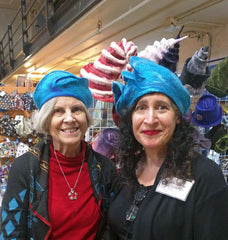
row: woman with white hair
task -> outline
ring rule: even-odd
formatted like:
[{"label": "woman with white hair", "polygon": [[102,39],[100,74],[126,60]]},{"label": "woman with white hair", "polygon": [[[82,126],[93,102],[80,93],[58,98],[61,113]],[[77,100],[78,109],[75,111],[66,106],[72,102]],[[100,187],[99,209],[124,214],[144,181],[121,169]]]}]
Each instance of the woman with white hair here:
[{"label": "woman with white hair", "polygon": [[46,239],[60,240],[100,239],[105,222],[111,183],[116,174],[116,170],[114,165],[109,159],[94,151],[91,146],[84,141],[85,134],[92,121],[88,109],[92,102],[92,95],[88,87],[88,80],[84,78],[80,78],[66,71],[53,71],[44,76],[36,87],[33,97],[38,110],[34,117],[34,124],[37,132],[46,134],[50,136],[49,140],[42,140],[23,155],[15,159],[10,170],[9,175],[7,189],[2,204],[2,212],[1,235],[2,239],[35,239],[39,240]]}]

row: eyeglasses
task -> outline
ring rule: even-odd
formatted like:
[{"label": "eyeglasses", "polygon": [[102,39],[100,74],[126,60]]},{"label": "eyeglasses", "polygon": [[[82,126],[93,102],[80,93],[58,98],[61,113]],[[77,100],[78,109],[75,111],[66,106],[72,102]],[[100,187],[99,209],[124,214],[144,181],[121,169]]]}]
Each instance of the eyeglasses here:
[{"label": "eyeglasses", "polygon": [[139,208],[140,205],[144,199],[148,194],[149,192],[149,188],[142,185],[140,185],[140,186],[137,190],[134,196],[134,198],[133,202],[130,206],[129,210],[126,213],[126,221],[134,221],[137,215]]}]

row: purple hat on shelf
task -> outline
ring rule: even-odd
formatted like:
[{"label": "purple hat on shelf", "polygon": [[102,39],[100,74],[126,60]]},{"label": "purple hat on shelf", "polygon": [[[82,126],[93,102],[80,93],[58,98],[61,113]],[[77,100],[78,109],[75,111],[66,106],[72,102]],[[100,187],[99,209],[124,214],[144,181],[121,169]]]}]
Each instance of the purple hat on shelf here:
[{"label": "purple hat on shelf", "polygon": [[220,105],[219,105],[215,96],[211,95],[203,95],[203,96],[199,98],[198,102],[196,104],[195,110],[192,115],[192,123],[201,127],[210,127],[214,126],[218,124],[222,121],[222,109]]},{"label": "purple hat on shelf", "polygon": [[105,156],[110,158],[114,155],[116,154],[118,147],[120,139],[120,135],[119,130],[118,128],[106,128],[101,131],[97,138],[92,145],[94,150],[99,153]]},{"label": "purple hat on shelf", "polygon": [[186,121],[191,122],[192,120],[192,111],[189,109],[184,115],[183,113],[183,117]]}]

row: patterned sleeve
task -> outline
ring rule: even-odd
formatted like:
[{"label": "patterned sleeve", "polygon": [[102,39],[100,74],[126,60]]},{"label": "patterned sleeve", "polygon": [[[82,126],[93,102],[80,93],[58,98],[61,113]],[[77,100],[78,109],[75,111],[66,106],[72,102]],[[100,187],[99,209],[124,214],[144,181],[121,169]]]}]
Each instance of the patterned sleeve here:
[{"label": "patterned sleeve", "polygon": [[9,173],[7,187],[2,203],[1,216],[2,220],[1,225],[1,232],[0,239],[22,239],[24,240],[28,238],[28,233],[27,229],[28,219],[29,197],[29,176],[28,171],[26,174],[25,165],[21,162],[21,158],[16,158],[13,163]]}]

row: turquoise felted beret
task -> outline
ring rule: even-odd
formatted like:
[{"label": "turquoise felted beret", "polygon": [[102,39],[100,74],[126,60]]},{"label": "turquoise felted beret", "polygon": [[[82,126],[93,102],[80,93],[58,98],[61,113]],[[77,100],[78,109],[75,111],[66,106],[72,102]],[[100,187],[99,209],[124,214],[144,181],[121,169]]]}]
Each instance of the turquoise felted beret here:
[{"label": "turquoise felted beret", "polygon": [[92,95],[88,87],[88,79],[80,77],[78,77],[73,74],[72,73],[60,70],[56,70],[49,73],[44,76],[37,85],[33,94],[34,103],[35,103],[38,109],[42,109],[41,108],[45,102],[46,102],[52,98],[62,96],[67,96],[76,98],[80,100],[84,103],[87,108],[91,105],[92,101]]},{"label": "turquoise felted beret", "polygon": [[166,95],[171,98],[178,107],[183,115],[188,111],[191,103],[189,92],[185,89],[180,80],[177,76],[168,69],[164,67],[159,65],[152,61],[134,56],[130,57],[130,64],[133,69],[132,73],[125,71],[122,72],[123,79],[126,83],[126,86],[118,82],[112,82],[112,89],[114,94],[114,98],[116,110],[119,115],[121,115],[122,111],[130,107],[137,99],[146,94],[151,93],[157,92],[162,93]]}]

